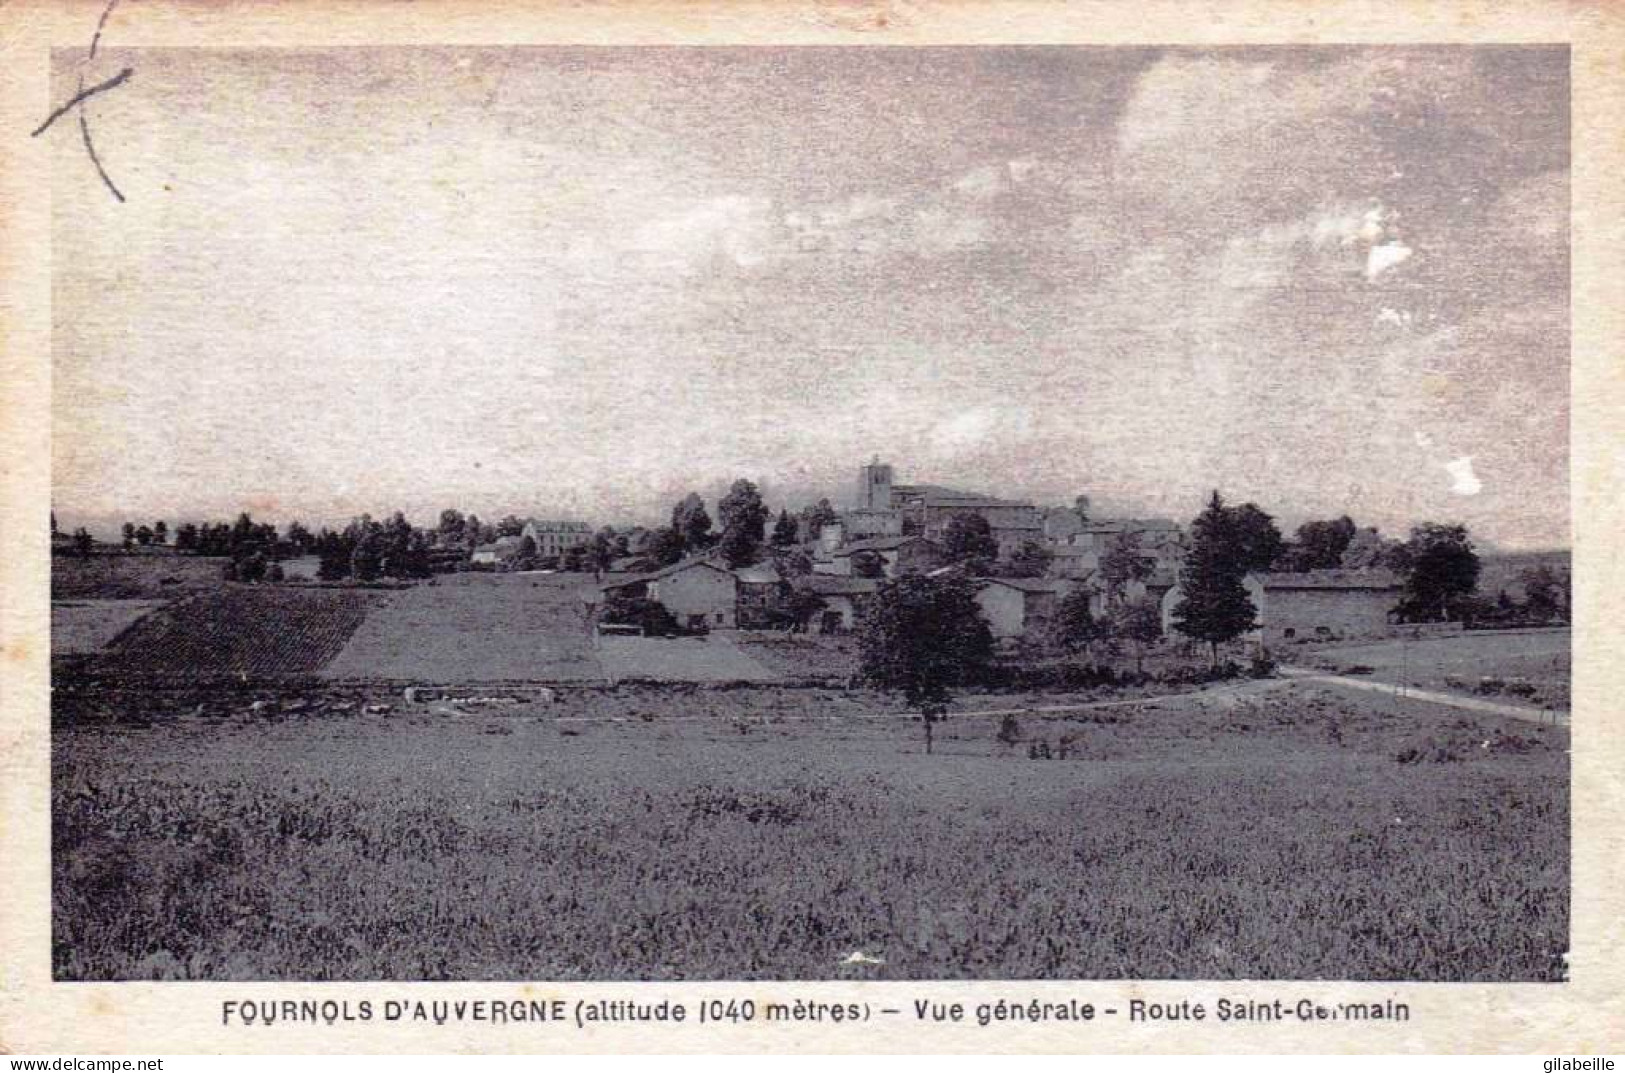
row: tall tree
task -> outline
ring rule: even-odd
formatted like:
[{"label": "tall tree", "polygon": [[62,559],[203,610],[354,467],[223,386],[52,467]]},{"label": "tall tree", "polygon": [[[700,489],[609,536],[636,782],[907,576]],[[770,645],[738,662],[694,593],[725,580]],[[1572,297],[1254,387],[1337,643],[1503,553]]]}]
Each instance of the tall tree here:
[{"label": "tall tree", "polygon": [[763,503],[757,486],[749,480],[740,479],[733,482],[728,493],[719,501],[718,508],[723,527],[722,550],[725,558],[731,567],[738,568],[759,561],[766,534],[765,527],[769,512]]},{"label": "tall tree", "polygon": [[127,550],[131,548],[136,538],[136,528],[133,522],[125,522],[122,526],[122,545]]},{"label": "tall tree", "polygon": [[1191,524],[1191,545],[1179,574],[1182,597],[1171,612],[1175,628],[1186,635],[1209,644],[1212,664],[1218,665],[1218,646],[1257,628],[1256,611],[1242,580],[1251,568],[1231,526],[1233,516],[1215,490],[1206,509]]},{"label": "tall tree", "polygon": [[523,520],[514,515],[510,514],[503,518],[496,524],[497,537],[518,536],[523,532],[525,525]]},{"label": "tall tree", "polygon": [[949,561],[966,563],[971,573],[986,573],[998,556],[998,544],[992,532],[991,526],[983,515],[971,511],[954,515],[949,521],[944,531],[944,545]]},{"label": "tall tree", "polygon": [[1566,615],[1569,602],[1570,581],[1567,572],[1560,572],[1545,564],[1539,564],[1520,570],[1519,579],[1525,593],[1524,608],[1531,617],[1541,621],[1550,621]]},{"label": "tall tree", "polygon": [[696,493],[690,492],[673,508],[671,528],[680,536],[684,553],[693,554],[709,548],[714,542],[712,531],[712,520],[701,497]]},{"label": "tall tree", "polygon": [[153,530],[148,526],[144,524],[137,527],[135,533],[136,541],[141,547],[146,547],[152,544],[154,536]]},{"label": "tall tree", "polygon": [[153,529],[153,538],[155,543],[159,545],[167,545],[169,532],[167,524],[164,520],[160,519],[155,522]]},{"label": "tall tree", "polygon": [[1092,606],[1092,592],[1085,585],[1076,585],[1067,592],[1059,602],[1051,628],[1054,642],[1064,651],[1072,653],[1084,652],[1092,662],[1094,645],[1107,636],[1104,624],[1094,616]]},{"label": "tall tree", "polygon": [[795,518],[791,516],[786,508],[781,510],[776,520],[769,542],[776,548],[784,548],[796,544],[798,540],[798,528]]},{"label": "tall tree", "polygon": [[1352,519],[1346,515],[1332,520],[1314,520],[1303,523],[1296,531],[1295,539],[1283,557],[1284,565],[1290,570],[1303,571],[1339,568],[1342,564],[1342,559],[1357,531]]},{"label": "tall tree", "polygon": [[928,754],[933,748],[933,724],[945,714],[953,686],[979,678],[992,660],[993,634],[974,599],[974,584],[963,578],[909,575],[882,583],[864,615],[860,636],[861,678],[882,691],[901,691],[909,704],[920,711],[924,724]]},{"label": "tall tree", "polygon": [[1242,565],[1243,572],[1269,571],[1285,550],[1285,543],[1271,516],[1251,502],[1226,510],[1227,538],[1233,546],[1232,556]]},{"label": "tall tree", "polygon": [[1414,527],[1405,546],[1403,557],[1407,573],[1402,608],[1407,617],[1414,619],[1450,621],[1455,600],[1471,595],[1476,589],[1481,566],[1465,525],[1427,522]]},{"label": "tall tree", "polygon": [[682,536],[674,529],[667,526],[652,530],[644,553],[660,567],[671,565],[679,561],[683,557],[684,547]]}]

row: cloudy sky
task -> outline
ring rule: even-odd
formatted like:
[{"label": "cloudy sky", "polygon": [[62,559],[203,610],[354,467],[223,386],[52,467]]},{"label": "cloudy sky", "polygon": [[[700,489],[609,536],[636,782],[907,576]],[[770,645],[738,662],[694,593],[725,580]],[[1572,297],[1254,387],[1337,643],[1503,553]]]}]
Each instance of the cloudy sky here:
[{"label": "cloudy sky", "polygon": [[[326,520],[402,507],[422,519],[444,507],[632,521],[660,516],[681,492],[749,475],[774,501],[848,495],[856,466],[878,453],[911,478],[1063,502],[1087,492],[1104,508],[1189,518],[1213,486],[1296,521],[1346,512],[1395,532],[1422,518],[1466,520],[1485,541],[1528,548],[1568,542],[1568,55],[1563,48],[1133,50],[1124,48],[103,50],[85,71],[92,82],[130,66],[131,81],[96,99],[89,113],[99,155],[129,200],[119,205],[100,184],[70,123],[53,130],[55,503],[62,518],[185,517],[249,509],[272,519]],[[57,53],[58,90],[70,95],[85,54]]]}]

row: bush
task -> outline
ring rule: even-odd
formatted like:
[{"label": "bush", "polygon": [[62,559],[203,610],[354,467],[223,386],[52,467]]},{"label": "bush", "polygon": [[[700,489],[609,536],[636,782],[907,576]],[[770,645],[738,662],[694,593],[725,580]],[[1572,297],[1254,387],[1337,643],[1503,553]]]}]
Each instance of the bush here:
[{"label": "bush", "polygon": [[647,635],[668,636],[681,632],[677,621],[664,606],[657,601],[644,597],[625,596],[617,593],[609,597],[600,616],[600,621],[609,624],[639,626]]}]

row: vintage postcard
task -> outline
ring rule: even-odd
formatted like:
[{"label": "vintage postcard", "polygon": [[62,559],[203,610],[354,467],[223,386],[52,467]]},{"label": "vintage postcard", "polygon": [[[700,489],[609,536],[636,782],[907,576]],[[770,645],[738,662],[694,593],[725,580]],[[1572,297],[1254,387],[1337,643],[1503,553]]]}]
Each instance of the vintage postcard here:
[{"label": "vintage postcard", "polygon": [[1606,4],[285,4],[61,0],[5,10],[0,189],[4,242],[4,752],[1,1048],[13,1052],[530,1050],[1489,1051],[1586,1054],[1625,1043],[1620,981],[1619,495],[1620,11]]}]

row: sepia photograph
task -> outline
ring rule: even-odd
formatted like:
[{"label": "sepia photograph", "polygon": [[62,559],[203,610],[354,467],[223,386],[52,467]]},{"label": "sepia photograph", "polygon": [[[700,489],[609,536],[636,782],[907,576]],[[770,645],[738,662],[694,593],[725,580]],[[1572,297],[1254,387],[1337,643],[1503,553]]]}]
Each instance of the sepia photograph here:
[{"label": "sepia photograph", "polygon": [[[50,55],[51,106],[30,141],[50,160],[49,965],[53,981],[1354,981],[1561,984],[1571,955],[1570,47],[1564,44],[928,45],[385,45],[181,48],[120,43],[136,10],[115,5]],[[1363,991],[1343,1020],[1404,1019],[1404,1006]]]}]

